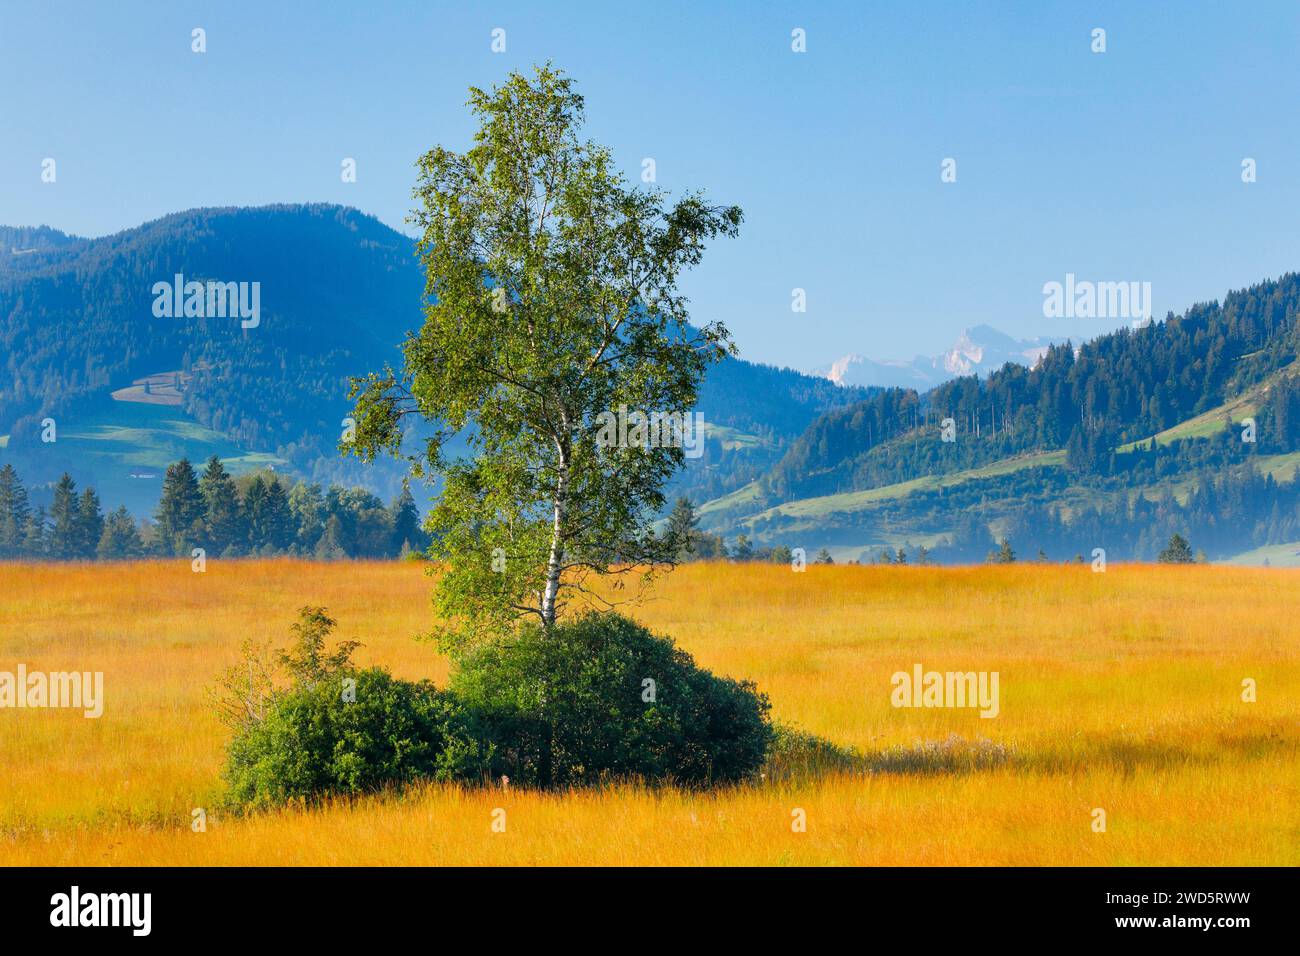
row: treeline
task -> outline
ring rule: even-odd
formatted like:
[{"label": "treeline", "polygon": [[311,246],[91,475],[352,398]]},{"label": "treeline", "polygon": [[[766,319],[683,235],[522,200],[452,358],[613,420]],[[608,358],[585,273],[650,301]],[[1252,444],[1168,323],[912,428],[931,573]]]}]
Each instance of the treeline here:
[{"label": "treeline", "polygon": [[136,521],[124,506],[106,514],[93,487],[78,492],[74,480],[65,473],[55,486],[51,506],[31,506],[29,494],[12,464],[0,468],[0,560],[121,560],[153,556],[191,555],[199,547],[208,555],[226,557],[294,555],[324,559],[397,557],[423,550],[428,544],[413,497],[406,488],[387,505],[368,490],[296,481],[289,485],[273,474],[256,473],[234,478],[214,455],[200,476],[186,458],[168,467],[154,520]]}]

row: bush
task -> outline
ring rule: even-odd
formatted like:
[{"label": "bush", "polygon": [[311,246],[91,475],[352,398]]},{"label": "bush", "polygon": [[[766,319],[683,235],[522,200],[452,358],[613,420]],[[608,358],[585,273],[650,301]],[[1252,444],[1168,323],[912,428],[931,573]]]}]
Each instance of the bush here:
[{"label": "bush", "polygon": [[224,772],[232,803],[249,808],[312,801],[328,795],[353,795],[423,779],[477,783],[504,775],[521,786],[571,786],[629,777],[694,785],[738,781],[758,773],[774,737],[768,718],[769,702],[751,683],[721,678],[697,667],[689,655],[632,621],[614,614],[589,614],[545,632],[540,626],[522,626],[511,639],[479,648],[462,660],[449,691],[439,691],[430,682],[402,682],[378,667],[359,671],[350,661],[356,642],[343,642],[328,651],[326,640],[335,625],[322,608],[303,607],[290,652],[276,654],[267,646],[246,643],[243,661],[229,669],[219,683],[218,711],[233,731]]},{"label": "bush", "polygon": [[612,778],[631,777],[693,785],[737,781],[758,773],[774,735],[768,719],[769,701],[751,683],[716,676],[698,667],[690,656],[670,641],[617,614],[591,614],[556,625],[549,634],[538,625],[523,625],[511,639],[481,647],[463,659],[451,682],[456,698],[471,711],[495,745],[491,769],[519,784],[545,787],[589,784]]},{"label": "bush", "polygon": [[445,780],[482,779],[492,753],[469,728],[463,710],[448,694],[440,693],[428,682],[412,683],[396,679],[380,668],[363,670],[339,670],[311,684],[302,683],[275,696],[262,719],[245,722],[230,744],[225,774],[232,800],[244,806],[270,806],[298,800],[309,801],[327,794],[351,795],[422,778]]}]

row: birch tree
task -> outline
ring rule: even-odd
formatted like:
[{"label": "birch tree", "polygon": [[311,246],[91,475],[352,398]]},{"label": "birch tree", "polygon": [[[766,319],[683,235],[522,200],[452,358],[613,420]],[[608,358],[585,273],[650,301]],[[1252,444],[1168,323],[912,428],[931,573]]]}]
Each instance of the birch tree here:
[{"label": "birch tree", "polygon": [[[653,517],[664,505],[664,484],[683,461],[681,442],[660,442],[643,420],[691,412],[706,368],[734,349],[721,323],[692,324],[677,284],[683,271],[698,264],[709,239],[736,234],[743,215],[738,207],[711,205],[700,192],[673,201],[659,188],[626,181],[607,148],[580,138],[585,108],[569,77],[547,65],[529,78],[515,72],[491,92],[471,87],[469,106],[479,123],[472,147],[463,154],[438,146],[420,158],[413,216],[426,277],[423,327],[405,339],[402,364],[353,381],[355,440],[343,447],[366,460],[387,453],[408,458],[413,475],[439,482],[441,493],[427,520],[443,638],[474,639],[504,632],[520,617],[534,617],[549,629],[576,592],[592,593],[592,575],[651,573],[675,560],[676,544],[653,532]],[[416,452],[403,450],[411,416],[424,422]],[[634,425],[609,442],[609,416],[632,418]],[[460,434],[468,443],[468,453],[453,454],[450,440]]]}]

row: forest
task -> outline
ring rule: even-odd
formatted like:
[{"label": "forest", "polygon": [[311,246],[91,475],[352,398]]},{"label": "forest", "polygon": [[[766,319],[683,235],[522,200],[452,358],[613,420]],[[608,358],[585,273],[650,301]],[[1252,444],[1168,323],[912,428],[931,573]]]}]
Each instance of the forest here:
[{"label": "forest", "polygon": [[200,475],[186,458],[168,467],[154,518],[137,521],[123,506],[106,512],[93,487],[78,491],[74,479],[65,473],[56,485],[50,506],[33,506],[19,475],[10,463],[0,469],[0,560],[125,560],[144,557],[195,556],[195,548],[212,557],[296,555],[326,560],[348,558],[395,558],[418,552],[428,544],[413,496],[406,488],[387,505],[369,490],[297,481],[284,482],[278,474],[259,472],[233,477],[214,455]]}]

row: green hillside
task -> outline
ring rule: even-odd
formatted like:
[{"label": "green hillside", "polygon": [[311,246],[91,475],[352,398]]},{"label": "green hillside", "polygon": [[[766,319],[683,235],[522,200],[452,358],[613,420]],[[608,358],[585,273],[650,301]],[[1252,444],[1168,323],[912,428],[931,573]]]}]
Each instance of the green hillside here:
[{"label": "green hillside", "polygon": [[[826,547],[837,560],[907,544],[940,550],[939,560],[979,560],[1004,535],[1021,551],[1069,559],[1101,546],[1127,558],[1152,559],[1173,532],[1189,533],[1215,559],[1284,562],[1288,555],[1266,550],[1297,537],[1300,523],[1300,363],[1296,357],[1297,279],[1289,275],[1140,332],[1105,336],[1075,352],[1058,350],[1049,365],[1028,371],[1010,366],[988,380],[962,379],[920,397],[895,390],[819,417],[769,473],[699,507],[700,527],[723,538],[744,535],[756,546]],[[1254,442],[1243,441],[1237,427],[1247,417],[1256,421]],[[1143,387],[1136,402],[1127,383],[1147,383],[1153,375],[1164,378],[1159,387]],[[940,441],[938,425],[947,417],[955,421],[957,436]],[[1143,423],[1161,423],[1144,437]]]},{"label": "green hillside", "polygon": [[[1266,380],[1250,388],[1212,409],[1178,423],[1152,436],[1158,444],[1167,445],[1180,440],[1210,437],[1228,427],[1228,423],[1239,424],[1245,419],[1256,416],[1268,400],[1271,390],[1281,382],[1300,376],[1300,362],[1294,362],[1269,376]],[[1131,451],[1150,440],[1149,438],[1117,446],[1116,451],[1122,453]]]},{"label": "green hillside", "polygon": [[14,465],[30,486],[53,482],[65,469],[75,476],[79,487],[94,486],[102,501],[115,507],[123,503],[136,514],[150,514],[156,504],[166,466],[185,456],[198,463],[216,454],[235,475],[261,467],[282,468],[286,461],[274,455],[247,451],[221,434],[194,421],[176,406],[130,402],[110,402],[85,415],[73,415],[59,422],[56,442],[27,449],[23,455],[13,455]]}]

